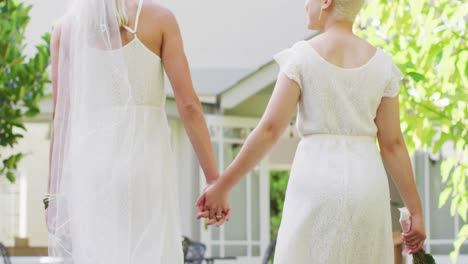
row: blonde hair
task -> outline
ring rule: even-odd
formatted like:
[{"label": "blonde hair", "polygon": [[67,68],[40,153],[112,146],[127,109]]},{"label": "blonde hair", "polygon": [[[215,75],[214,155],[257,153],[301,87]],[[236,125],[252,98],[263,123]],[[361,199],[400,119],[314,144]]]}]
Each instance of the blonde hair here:
[{"label": "blonde hair", "polygon": [[117,19],[120,26],[124,26],[128,24],[128,19],[126,7],[126,1],[124,0],[115,0],[114,4],[115,10],[115,14]]},{"label": "blonde hair", "polygon": [[334,13],[334,17],[337,19],[341,20],[354,21],[356,17],[360,11],[365,1],[366,0],[335,0],[333,1]]}]

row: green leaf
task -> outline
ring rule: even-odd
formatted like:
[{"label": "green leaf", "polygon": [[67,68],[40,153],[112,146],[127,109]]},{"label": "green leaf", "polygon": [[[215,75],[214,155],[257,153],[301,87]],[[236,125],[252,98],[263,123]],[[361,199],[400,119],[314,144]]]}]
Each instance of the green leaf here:
[{"label": "green leaf", "polygon": [[454,190],[459,191],[463,191],[461,187],[463,187],[464,179],[467,177],[464,177],[465,172],[462,166],[458,166],[454,171],[452,175],[453,184],[454,186]]},{"label": "green leaf", "polygon": [[459,238],[468,239],[468,224],[466,224],[463,226],[462,227],[459,232],[458,235]]},{"label": "green leaf", "polygon": [[6,178],[12,183],[15,183],[16,182],[16,178],[14,174],[10,171],[9,170],[6,174]]},{"label": "green leaf", "polygon": [[454,159],[450,159],[442,162],[440,169],[441,169],[442,182],[444,183],[448,180],[450,173],[455,165],[456,161]]},{"label": "green leaf", "polygon": [[[49,32],[43,35],[43,39],[44,43],[37,46],[36,54],[31,54],[31,56],[26,56],[25,50],[26,46],[24,33],[30,21],[29,14],[33,5],[25,4],[22,1],[9,0],[5,1],[0,1],[0,146],[15,148],[19,138],[24,137],[18,130],[26,131],[23,120],[25,116],[32,117],[36,116],[39,112],[39,101],[44,98],[45,90],[45,84],[49,82],[48,78],[47,67],[49,63],[50,53],[50,48],[49,46],[50,36]],[[1,157],[0,162],[3,166],[0,170],[0,176],[4,176],[12,182],[14,181],[14,171],[17,167],[18,163],[22,158],[22,153],[5,158]],[[27,62],[25,58],[33,58]]]},{"label": "green leaf", "polygon": [[24,154],[23,153],[19,153],[15,155],[14,154],[15,163],[19,163],[22,159],[24,156]]},{"label": "green leaf", "polygon": [[[444,132],[443,132],[438,140],[435,142],[433,147],[432,150],[434,154],[439,152],[444,143],[446,143],[450,136],[448,133]],[[443,126],[442,129],[442,130],[446,130]]]},{"label": "green leaf", "polygon": [[468,238],[468,224],[465,224],[460,230],[458,234],[458,238],[457,239],[454,243],[454,250],[450,253],[450,257],[453,263],[456,263],[457,261],[458,254],[462,245]]},{"label": "green leaf", "polygon": [[468,202],[466,199],[460,199],[462,200],[458,203],[458,207],[457,212],[458,214],[462,219],[465,223],[467,220]]},{"label": "green leaf", "polygon": [[33,117],[40,113],[40,112],[39,108],[33,107],[29,109],[25,112],[24,116],[25,115],[27,117]]},{"label": "green leaf", "polygon": [[15,127],[19,128],[24,131],[25,131],[27,130],[24,124],[19,122],[11,122],[11,125]]},{"label": "green leaf", "polygon": [[439,208],[442,208],[446,203],[452,192],[452,188],[446,188],[441,194],[439,198]]},{"label": "green leaf", "polygon": [[458,200],[455,200],[459,197],[457,197],[453,199],[451,203],[450,210],[450,214],[451,216],[455,216],[456,211],[457,207]]}]

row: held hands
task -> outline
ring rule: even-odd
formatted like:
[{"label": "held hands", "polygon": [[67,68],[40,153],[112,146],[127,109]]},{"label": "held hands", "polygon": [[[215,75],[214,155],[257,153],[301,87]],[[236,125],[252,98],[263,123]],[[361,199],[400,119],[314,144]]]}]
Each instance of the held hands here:
[{"label": "held hands", "polygon": [[220,185],[218,180],[215,184],[209,184],[205,189],[199,198],[196,204],[198,211],[197,215],[197,219],[204,218],[208,219],[206,223],[207,225],[211,225],[216,224],[217,227],[219,227],[227,221],[229,220],[231,214],[231,210],[228,199],[229,197],[229,191],[224,189]]}]

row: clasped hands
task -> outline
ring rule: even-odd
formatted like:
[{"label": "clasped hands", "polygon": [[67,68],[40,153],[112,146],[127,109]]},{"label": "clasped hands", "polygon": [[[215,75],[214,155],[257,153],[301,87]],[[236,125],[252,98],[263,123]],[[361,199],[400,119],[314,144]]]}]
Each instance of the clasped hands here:
[{"label": "clasped hands", "polygon": [[211,225],[215,224],[218,228],[222,225],[227,221],[229,221],[232,211],[229,204],[229,190],[221,185],[219,179],[217,182],[207,185],[203,192],[198,199],[196,204],[197,210],[197,219],[203,218],[207,219],[206,224]]}]

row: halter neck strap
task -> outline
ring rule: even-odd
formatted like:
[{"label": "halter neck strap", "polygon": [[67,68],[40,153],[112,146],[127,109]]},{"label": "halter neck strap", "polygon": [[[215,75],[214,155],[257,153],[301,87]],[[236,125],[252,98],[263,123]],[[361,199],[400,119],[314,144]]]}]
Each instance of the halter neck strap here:
[{"label": "halter neck strap", "polygon": [[135,21],[135,25],[134,29],[131,28],[125,25],[122,27],[124,28],[131,33],[135,35],[137,34],[138,27],[140,15],[141,13],[143,2],[143,0],[140,0],[139,3],[136,15]]}]

